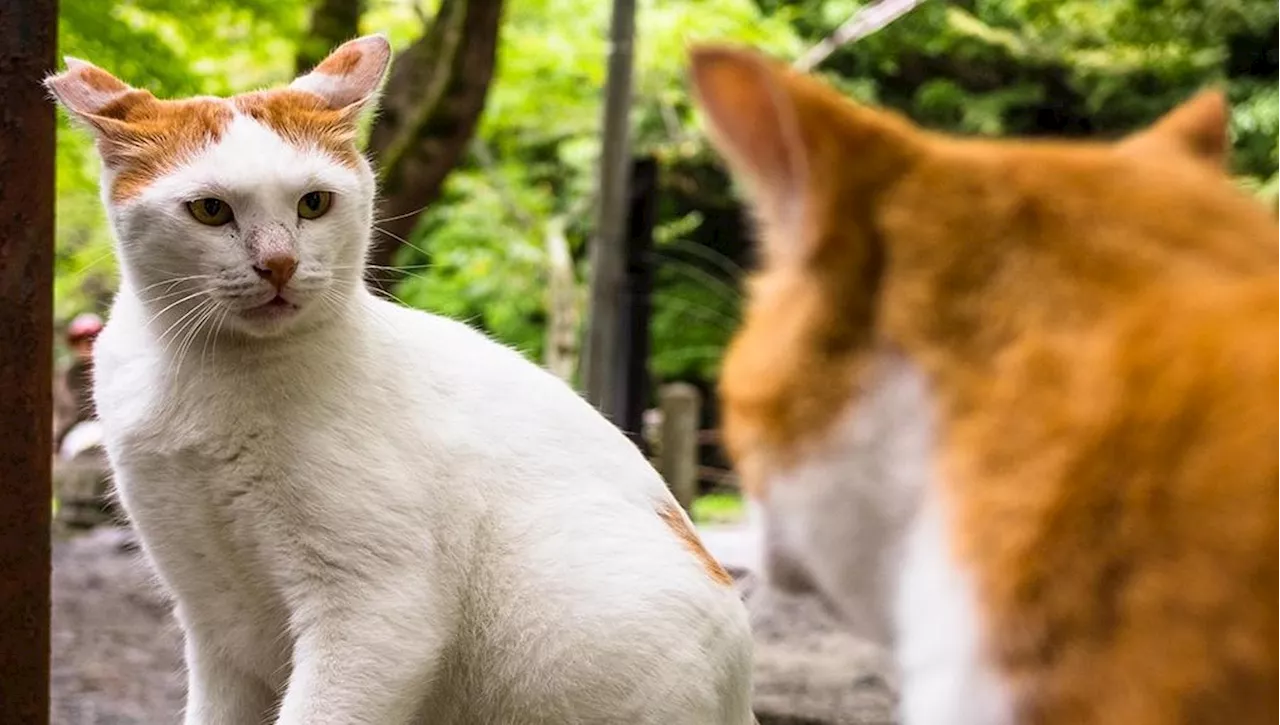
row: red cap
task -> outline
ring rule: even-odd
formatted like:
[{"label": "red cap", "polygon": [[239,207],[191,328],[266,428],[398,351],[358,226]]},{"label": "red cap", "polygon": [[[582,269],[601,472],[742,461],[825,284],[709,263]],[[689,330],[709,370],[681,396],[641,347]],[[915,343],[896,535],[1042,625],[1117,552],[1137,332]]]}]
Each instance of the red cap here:
[{"label": "red cap", "polygon": [[69,342],[77,342],[96,337],[103,327],[103,322],[98,315],[91,313],[84,313],[74,318],[68,326],[66,332],[66,336]]}]

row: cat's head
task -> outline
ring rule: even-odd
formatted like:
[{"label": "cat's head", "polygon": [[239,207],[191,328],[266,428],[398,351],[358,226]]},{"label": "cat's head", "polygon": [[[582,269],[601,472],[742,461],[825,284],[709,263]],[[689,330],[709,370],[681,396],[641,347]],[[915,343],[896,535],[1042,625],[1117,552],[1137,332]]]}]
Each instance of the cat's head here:
[{"label": "cat's head", "polygon": [[[1114,142],[997,141],[953,138],[927,131],[894,114],[855,104],[825,85],[748,50],[704,46],[692,54],[691,81],[712,141],[747,194],[759,223],[763,265],[752,281],[746,318],[725,359],[721,380],[726,443],[748,485],[761,492],[786,469],[800,466],[882,372],[885,358],[908,361],[950,394],[994,371],[993,364],[1011,341],[1088,324],[1155,279],[1275,265],[1275,223],[1258,203],[1232,187],[1223,170],[1227,146],[1225,101],[1216,90],[1199,95],[1142,132]],[[981,400],[955,398],[953,405],[981,404]]]},{"label": "cat's head", "polygon": [[386,38],[372,35],[345,43],[312,71],[285,87],[223,98],[205,97],[163,101],[84,61],[68,58],[66,70],[45,82],[61,105],[95,136],[102,163],[101,191],[117,241],[124,283],[165,327],[185,327],[183,320],[218,320],[220,326],[256,336],[278,334],[303,320],[321,318],[360,282],[370,231],[375,182],[371,168],[356,146],[360,114],[372,105],[391,56]]}]

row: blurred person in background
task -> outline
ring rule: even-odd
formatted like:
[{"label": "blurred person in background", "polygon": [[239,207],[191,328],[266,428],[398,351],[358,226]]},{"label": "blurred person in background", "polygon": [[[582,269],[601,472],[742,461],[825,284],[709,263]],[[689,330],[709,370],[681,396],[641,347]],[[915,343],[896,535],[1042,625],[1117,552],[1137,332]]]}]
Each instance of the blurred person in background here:
[{"label": "blurred person in background", "polygon": [[75,317],[68,326],[65,333],[65,340],[72,354],[72,359],[68,366],[56,374],[54,385],[54,439],[55,451],[61,452],[67,437],[78,424],[94,419],[92,391],[92,351],[94,341],[103,327],[102,319],[94,313],[85,313]]}]

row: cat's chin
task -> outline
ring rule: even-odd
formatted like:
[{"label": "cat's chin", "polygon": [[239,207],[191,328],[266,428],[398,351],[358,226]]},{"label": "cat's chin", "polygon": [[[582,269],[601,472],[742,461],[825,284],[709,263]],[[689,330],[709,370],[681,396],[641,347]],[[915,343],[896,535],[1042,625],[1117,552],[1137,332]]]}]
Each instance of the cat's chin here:
[{"label": "cat's chin", "polygon": [[238,311],[235,315],[235,326],[240,331],[252,337],[270,337],[282,334],[296,326],[303,313],[302,306],[278,296],[272,300],[262,305]]}]

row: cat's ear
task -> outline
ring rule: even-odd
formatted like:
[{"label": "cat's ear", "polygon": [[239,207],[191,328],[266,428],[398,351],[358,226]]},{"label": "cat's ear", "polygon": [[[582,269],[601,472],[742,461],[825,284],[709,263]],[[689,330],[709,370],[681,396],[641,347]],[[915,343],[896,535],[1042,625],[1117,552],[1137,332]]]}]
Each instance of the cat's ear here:
[{"label": "cat's ear", "polygon": [[65,57],[66,71],[46,78],[45,86],[74,119],[101,134],[109,134],[124,131],[129,111],[141,100],[152,98],[148,92],[134,89],[108,72],[90,63],[71,57]]},{"label": "cat's ear", "polygon": [[766,59],[751,52],[713,46],[694,48],[690,55],[690,72],[693,94],[706,119],[708,135],[712,143],[725,159],[736,178],[745,185],[762,213],[779,222],[787,223],[789,218],[802,213],[809,172],[808,150],[801,136],[798,113],[784,86],[785,81]]},{"label": "cat's ear", "polygon": [[766,251],[773,261],[801,260],[813,257],[834,215],[850,212],[848,205],[869,204],[877,191],[902,169],[914,150],[914,130],[902,119],[854,104],[815,79],[796,72],[753,51],[719,46],[700,46],[690,52],[690,78],[694,97],[704,115],[710,141],[725,159],[735,179],[742,183],[761,222]]},{"label": "cat's ear", "polygon": [[1228,133],[1229,109],[1224,92],[1219,89],[1209,89],[1201,92],[1160,118],[1150,127],[1122,141],[1122,146],[1139,152],[1180,151],[1219,167],[1226,167],[1230,146]]},{"label": "cat's ear", "polygon": [[347,42],[337,48],[311,71],[292,82],[291,88],[307,91],[321,97],[331,110],[342,111],[353,119],[373,103],[391,60],[391,48],[386,36],[378,34],[361,37]]}]

